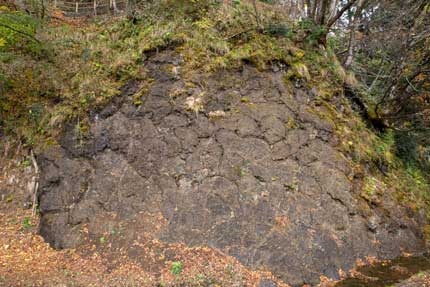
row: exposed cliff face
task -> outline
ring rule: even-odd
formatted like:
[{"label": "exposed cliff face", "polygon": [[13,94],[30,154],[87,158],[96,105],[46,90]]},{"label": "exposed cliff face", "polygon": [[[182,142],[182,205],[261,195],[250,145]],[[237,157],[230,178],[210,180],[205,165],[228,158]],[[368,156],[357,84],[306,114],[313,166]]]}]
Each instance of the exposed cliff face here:
[{"label": "exposed cliff face", "polygon": [[[312,110],[325,109],[315,104],[312,93],[298,87],[292,92],[284,84],[285,70],[261,72],[246,64],[241,71],[223,71],[211,76],[200,75],[185,81],[176,67],[183,61],[175,52],[167,51],[150,57],[146,64],[147,75],[155,80],[149,85],[132,82],[124,88],[122,97],[94,115],[89,138],[82,143],[72,128],[66,132],[59,147],[52,147],[40,156],[43,174],[39,198],[41,213],[41,233],[55,248],[69,248],[81,244],[87,237],[100,238],[107,226],[123,222],[122,234],[131,242],[138,242],[144,232],[165,242],[184,242],[190,246],[205,245],[215,247],[235,257],[250,267],[268,269],[291,285],[317,282],[321,274],[337,279],[339,269],[348,270],[354,266],[356,259],[365,257],[392,258],[403,252],[417,252],[424,248],[421,226],[425,219],[400,206],[387,194],[380,206],[373,206],[360,197],[360,185],[355,183],[352,165],[338,149],[333,123],[320,117]],[[143,251],[131,245],[123,247],[144,265]],[[137,106],[133,96],[140,89],[147,89]],[[151,221],[159,223],[161,228],[150,228]]]}]

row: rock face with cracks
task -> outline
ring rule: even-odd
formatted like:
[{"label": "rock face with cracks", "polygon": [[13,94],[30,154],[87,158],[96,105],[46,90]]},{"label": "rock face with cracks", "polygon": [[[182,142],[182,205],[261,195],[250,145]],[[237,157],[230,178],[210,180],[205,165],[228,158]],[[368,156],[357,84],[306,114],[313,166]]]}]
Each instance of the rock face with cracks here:
[{"label": "rock face with cracks", "polygon": [[[41,227],[40,232],[51,245],[57,248],[76,247],[84,241],[84,232],[95,238],[101,234],[103,226],[110,224],[105,214],[114,214],[114,220],[128,222],[141,213],[157,215],[162,218],[162,227],[152,235],[164,242],[183,242],[191,246],[211,246],[237,258],[248,267],[268,270],[291,285],[318,282],[321,275],[337,279],[339,270],[348,270],[354,266],[356,259],[365,257],[394,258],[403,251],[416,252],[423,248],[423,236],[419,228],[422,217],[399,206],[388,197],[381,206],[372,206],[359,197],[359,191],[351,180],[354,176],[350,163],[336,147],[338,142],[332,122],[320,118],[309,110],[313,95],[300,88],[290,93],[283,82],[285,70],[260,72],[247,64],[239,71],[222,71],[205,78],[200,74],[186,81],[170,70],[181,64],[181,57],[170,50],[152,56],[146,61],[147,75],[153,79],[137,106],[131,98],[143,88],[139,82],[130,82],[124,87],[122,95],[102,110],[94,112],[90,136],[83,141],[72,127],[60,139],[60,146],[51,148],[39,156],[42,172],[40,193]],[[121,231],[138,242],[144,226],[138,224]],[[200,104],[194,110],[189,101]]]}]

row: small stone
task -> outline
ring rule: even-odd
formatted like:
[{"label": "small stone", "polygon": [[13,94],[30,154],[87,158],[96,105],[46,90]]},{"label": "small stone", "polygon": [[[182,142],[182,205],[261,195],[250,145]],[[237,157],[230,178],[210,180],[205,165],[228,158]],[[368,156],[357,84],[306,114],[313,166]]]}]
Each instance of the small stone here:
[{"label": "small stone", "polygon": [[280,67],[277,65],[272,65],[272,71],[275,72],[275,73],[280,71]]},{"label": "small stone", "polygon": [[398,265],[395,265],[391,267],[389,268],[397,273],[402,274],[408,274],[409,272],[408,268]]},{"label": "small stone", "polygon": [[273,280],[265,278],[265,279],[260,280],[258,287],[278,287],[278,284],[273,281]]},{"label": "small stone", "polygon": [[375,232],[378,227],[378,221],[376,217],[375,216],[371,216],[368,221],[367,225],[369,230],[373,232]]},{"label": "small stone", "polygon": [[32,207],[32,203],[29,201],[25,201],[23,204],[23,209],[30,209]]}]

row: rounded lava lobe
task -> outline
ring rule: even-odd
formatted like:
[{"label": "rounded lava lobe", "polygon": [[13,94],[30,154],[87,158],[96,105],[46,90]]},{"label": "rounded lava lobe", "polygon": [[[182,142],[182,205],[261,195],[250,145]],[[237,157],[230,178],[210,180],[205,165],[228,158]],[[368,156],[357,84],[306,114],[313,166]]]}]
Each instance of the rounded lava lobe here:
[{"label": "rounded lava lobe", "polygon": [[[377,255],[387,258],[398,256],[403,248],[410,251],[421,246],[421,235],[415,223],[404,215],[404,210],[394,204],[390,212],[379,211],[356,197],[352,183],[348,178],[352,168],[332,143],[336,142],[332,124],[308,112],[309,100],[298,101],[288,94],[278,73],[257,71],[252,67],[244,66],[243,72],[225,71],[205,79],[204,111],[197,114],[182,107],[190,93],[195,96],[195,88],[170,99],[171,89],[182,85],[181,81],[166,74],[163,67],[179,60],[177,55],[171,52],[162,52],[148,60],[149,76],[155,80],[139,108],[130,99],[116,102],[117,106],[110,106],[91,128],[91,137],[83,148],[77,149],[76,137],[67,132],[59,148],[54,148],[40,156],[42,164],[41,192],[39,196],[42,217],[40,233],[56,248],[74,247],[85,241],[79,229],[88,223],[92,235],[103,234],[100,224],[107,214],[115,214],[115,220],[127,222],[131,228],[121,231],[131,240],[139,240],[139,235],[146,230],[133,222],[143,213],[161,214],[166,224],[151,235],[168,242],[184,242],[190,245],[207,245],[219,248],[253,268],[266,268],[292,285],[317,282],[321,274],[334,278],[338,278],[337,269],[349,270],[357,259],[369,255]],[[219,118],[208,118],[209,111],[223,110],[226,116]],[[259,286],[272,286],[272,282],[262,280]],[[226,78],[231,79],[231,86],[222,81]],[[302,91],[301,98],[308,97],[306,91]],[[241,101],[241,97],[247,97],[250,101]],[[362,212],[365,204],[367,212]]]}]

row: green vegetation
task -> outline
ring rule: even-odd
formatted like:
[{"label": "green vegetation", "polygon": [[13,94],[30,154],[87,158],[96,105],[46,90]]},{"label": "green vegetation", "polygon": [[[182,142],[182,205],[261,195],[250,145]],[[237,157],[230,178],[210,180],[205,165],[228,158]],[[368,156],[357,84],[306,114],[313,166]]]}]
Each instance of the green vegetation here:
[{"label": "green vegetation", "polygon": [[[144,69],[145,54],[166,47],[174,48],[183,55],[185,60],[183,71],[185,76],[192,77],[193,73],[209,73],[219,69],[230,69],[239,67],[244,61],[252,63],[261,69],[268,69],[273,62],[281,63],[292,67],[288,78],[300,78],[317,83],[330,72],[328,60],[315,49],[307,53],[293,41],[309,27],[300,22],[289,24],[285,15],[280,15],[272,5],[266,5],[260,20],[267,32],[250,29],[256,25],[252,8],[248,2],[235,2],[232,6],[220,4],[216,1],[165,1],[154,3],[139,12],[133,21],[126,17],[113,19],[97,18],[78,26],[52,22],[41,22],[21,13],[10,11],[2,12],[0,16],[15,21],[13,26],[24,33],[19,33],[8,30],[0,30],[0,35],[3,45],[0,49],[0,79],[3,83],[3,91],[0,101],[0,125],[5,132],[23,140],[27,145],[34,146],[52,143],[66,122],[74,121],[83,138],[87,132],[88,112],[95,107],[104,105],[120,93],[120,89],[130,79],[147,80],[147,86],[135,95],[134,103],[139,106],[150,81],[146,77]],[[276,23],[283,23],[276,33]],[[322,71],[320,66],[325,64],[329,68]]]},{"label": "green vegetation", "polygon": [[[337,131],[340,137],[344,138],[341,144],[342,149],[347,153],[356,164],[357,172],[366,174],[370,172],[372,177],[366,176],[364,180],[361,194],[367,201],[383,195],[383,193],[393,191],[397,199],[413,208],[425,208],[430,214],[430,188],[428,176],[422,168],[413,160],[407,161],[398,156],[398,149],[394,131],[390,130],[378,135],[368,129],[361,120],[353,117],[353,121],[347,123],[337,119]],[[364,172],[363,168],[367,168],[368,172]]]},{"label": "green vegetation", "polygon": [[183,269],[183,263],[178,261],[179,262],[173,262],[171,266],[171,273],[175,275],[178,275],[182,273]]},{"label": "green vegetation", "polygon": [[4,51],[10,47],[14,47],[14,49],[37,55],[40,51],[42,44],[36,37],[36,32],[40,25],[38,20],[20,11],[10,11],[8,7],[4,6],[0,6],[0,51]]},{"label": "green vegetation", "polygon": [[1,53],[2,60],[0,67],[5,82],[4,89],[0,103],[1,124],[5,132],[25,140],[26,145],[35,145],[48,142],[53,142],[53,138],[60,130],[63,123],[74,118],[80,118],[79,127],[85,133],[85,123],[88,111],[96,105],[105,103],[111,98],[119,93],[119,89],[124,83],[134,68],[130,68],[134,63],[132,55],[128,54],[124,46],[110,45],[101,28],[102,22],[89,25],[85,29],[65,26],[46,27],[36,36],[44,42],[45,49],[40,51],[40,55],[17,50],[16,46],[10,46]]},{"label": "green vegetation", "polygon": [[31,218],[29,217],[25,217],[22,222],[22,226],[24,229],[28,229],[28,228],[32,227]]}]

